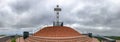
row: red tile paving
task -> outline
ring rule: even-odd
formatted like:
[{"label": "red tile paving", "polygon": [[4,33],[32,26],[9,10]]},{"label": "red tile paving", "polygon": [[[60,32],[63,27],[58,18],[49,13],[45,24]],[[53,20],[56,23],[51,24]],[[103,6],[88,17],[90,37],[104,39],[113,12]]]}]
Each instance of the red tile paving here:
[{"label": "red tile paving", "polygon": [[49,26],[51,27],[46,27],[35,33],[34,36],[38,36],[49,37],[67,37],[76,36],[80,36],[81,34],[73,29],[69,27],[63,26]]},{"label": "red tile paving", "polygon": [[[35,37],[34,39],[34,37],[30,37],[24,40],[22,37],[19,38],[15,41],[20,42],[26,42],[24,41],[29,42],[49,42],[49,41],[56,42],[63,42],[67,41],[72,42],[76,42],[79,40],[75,39],[71,39],[61,40],[62,39],[58,40],[52,40],[46,39],[47,40],[45,41],[45,39],[41,39],[39,37]],[[81,38],[81,40],[78,41],[81,42],[99,42],[96,38],[92,38],[86,37],[88,38]]]}]

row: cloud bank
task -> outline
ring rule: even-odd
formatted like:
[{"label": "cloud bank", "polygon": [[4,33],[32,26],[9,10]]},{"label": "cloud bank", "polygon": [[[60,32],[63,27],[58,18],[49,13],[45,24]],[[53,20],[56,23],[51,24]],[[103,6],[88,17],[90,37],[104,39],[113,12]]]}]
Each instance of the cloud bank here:
[{"label": "cloud bank", "polygon": [[[78,31],[82,33],[86,33],[91,32],[95,34],[101,35],[105,35],[120,36],[120,22],[119,24],[120,20],[120,7],[119,9],[120,5],[119,6],[120,2],[119,0],[48,0],[50,1],[46,0],[0,0],[0,34],[22,34],[23,31],[28,31],[32,32],[36,31],[46,25],[52,25],[52,23],[55,19],[55,14],[54,10],[53,12],[54,6],[55,8],[58,3],[62,9],[61,13],[60,14],[60,20],[64,22],[64,25],[72,27]],[[13,32],[11,33],[8,32]]]}]

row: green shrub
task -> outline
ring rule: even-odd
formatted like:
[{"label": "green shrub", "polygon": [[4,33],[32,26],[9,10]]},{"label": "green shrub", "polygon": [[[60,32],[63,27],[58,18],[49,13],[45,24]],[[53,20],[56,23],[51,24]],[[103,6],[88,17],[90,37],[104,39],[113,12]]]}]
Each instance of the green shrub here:
[{"label": "green shrub", "polygon": [[12,42],[16,42],[16,39],[14,38],[10,41]]}]

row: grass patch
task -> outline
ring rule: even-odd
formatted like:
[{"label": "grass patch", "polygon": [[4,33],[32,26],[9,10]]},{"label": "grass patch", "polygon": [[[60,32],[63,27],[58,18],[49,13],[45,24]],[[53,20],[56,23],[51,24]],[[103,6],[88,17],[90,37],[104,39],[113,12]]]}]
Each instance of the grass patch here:
[{"label": "grass patch", "polygon": [[16,42],[16,38],[12,38],[11,41],[12,42]]},{"label": "grass patch", "polygon": [[118,36],[106,36],[106,37],[117,40],[120,40],[120,37]]},{"label": "grass patch", "polygon": [[102,42],[102,39],[100,38],[96,38],[101,42]]}]

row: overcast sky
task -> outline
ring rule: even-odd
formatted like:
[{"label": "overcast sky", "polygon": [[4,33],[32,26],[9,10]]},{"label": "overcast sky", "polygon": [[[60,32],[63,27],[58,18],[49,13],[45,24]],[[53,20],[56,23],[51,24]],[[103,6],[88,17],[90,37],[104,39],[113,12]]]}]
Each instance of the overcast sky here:
[{"label": "overcast sky", "polygon": [[86,33],[91,32],[97,35],[105,35],[120,36],[120,7],[119,3],[120,5],[120,0],[0,0],[0,34],[22,34],[23,31],[27,31],[32,32],[39,30],[45,26],[50,25],[52,25],[52,23],[55,19],[55,12],[53,10],[56,6],[58,3],[62,9],[61,13],[60,14],[60,20],[64,22],[64,25],[69,26],[78,31],[81,33]]}]

